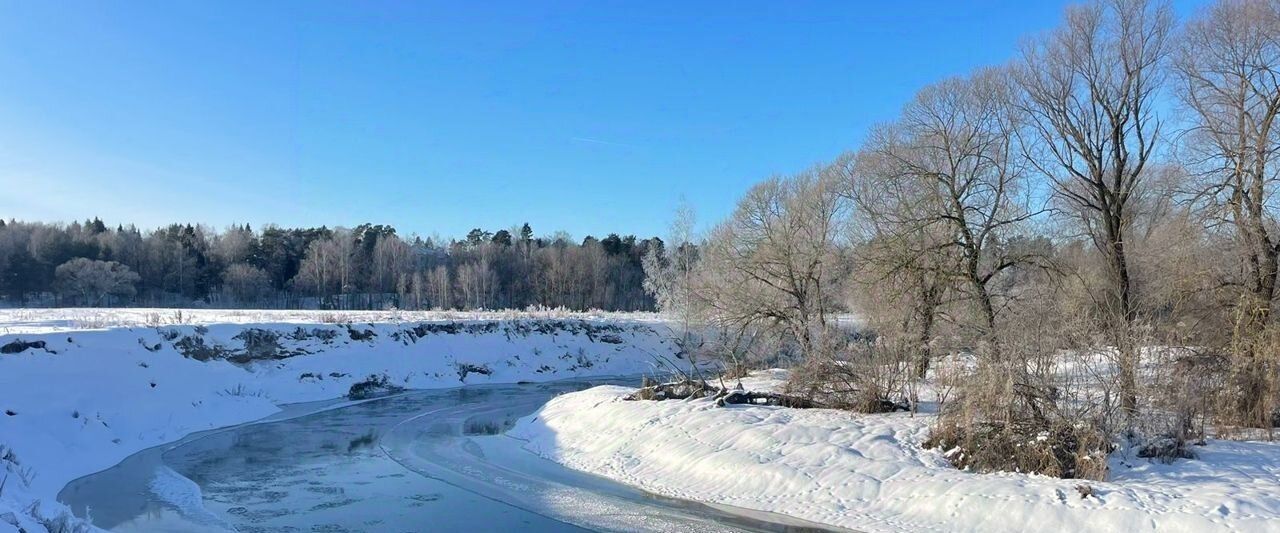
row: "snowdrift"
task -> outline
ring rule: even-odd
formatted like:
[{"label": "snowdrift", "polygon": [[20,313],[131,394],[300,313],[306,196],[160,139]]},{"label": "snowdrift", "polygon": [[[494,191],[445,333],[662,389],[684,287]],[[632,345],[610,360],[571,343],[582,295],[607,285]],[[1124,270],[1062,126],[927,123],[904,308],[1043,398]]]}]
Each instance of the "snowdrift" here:
[{"label": "snowdrift", "polygon": [[[712,401],[623,401],[632,388],[609,386],[559,396],[531,416],[521,419],[509,434],[526,441],[526,449],[567,466],[671,496],[778,513],[862,531],[1280,531],[1280,444],[1214,441],[1197,449],[1201,459],[1166,465],[1120,455],[1112,458],[1112,481],[1090,483],[1094,495],[1083,499],[1075,488],[1079,481],[1015,474],[975,474],[952,469],[943,453],[921,448],[934,417],[904,413],[869,415],[830,410],[737,405],[716,407]],[[786,373],[744,380],[748,387],[775,387]]]}]

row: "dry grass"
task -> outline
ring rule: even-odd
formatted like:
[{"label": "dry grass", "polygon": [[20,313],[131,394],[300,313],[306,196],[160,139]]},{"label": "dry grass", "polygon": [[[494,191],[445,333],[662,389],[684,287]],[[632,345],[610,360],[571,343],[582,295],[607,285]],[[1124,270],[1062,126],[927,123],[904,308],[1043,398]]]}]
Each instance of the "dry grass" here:
[{"label": "dry grass", "polygon": [[911,374],[918,354],[906,344],[885,340],[856,339],[848,341],[828,341],[821,351],[824,355],[810,357],[794,368],[784,389],[786,393],[832,407],[866,413],[875,413],[909,409],[915,404],[912,384],[916,381]]}]

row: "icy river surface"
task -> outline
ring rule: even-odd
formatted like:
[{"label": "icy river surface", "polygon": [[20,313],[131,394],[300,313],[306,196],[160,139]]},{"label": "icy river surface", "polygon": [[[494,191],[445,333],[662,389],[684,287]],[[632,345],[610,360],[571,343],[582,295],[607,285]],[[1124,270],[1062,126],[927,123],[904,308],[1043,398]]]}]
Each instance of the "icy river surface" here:
[{"label": "icy river surface", "polygon": [[263,421],[194,435],[175,443],[139,452],[112,468],[71,482],[58,496],[80,516],[89,516],[96,526],[115,531],[243,531],[247,532],[452,531],[805,531],[815,525],[777,515],[660,497],[595,476],[571,470],[522,450],[520,441],[501,434],[520,417],[528,415],[556,395],[619,380],[576,380],[539,384],[469,386],[455,389],[419,391],[289,418],[288,412]]}]

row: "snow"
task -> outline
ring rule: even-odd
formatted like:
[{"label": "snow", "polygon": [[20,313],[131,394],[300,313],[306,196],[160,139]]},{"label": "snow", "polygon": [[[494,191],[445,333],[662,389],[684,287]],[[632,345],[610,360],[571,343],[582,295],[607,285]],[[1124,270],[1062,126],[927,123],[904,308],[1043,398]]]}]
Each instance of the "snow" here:
[{"label": "snow", "polygon": [[[168,310],[58,310],[0,310],[0,446],[12,447],[19,464],[0,463],[0,479],[9,477],[0,493],[0,532],[15,526],[40,532],[28,508],[37,503],[44,517],[56,517],[66,508],[55,501],[55,494],[70,480],[108,468],[141,449],[172,442],[192,433],[256,420],[281,412],[281,405],[343,397],[352,385],[372,375],[386,376],[391,384],[414,389],[452,387],[466,384],[556,380],[579,376],[630,375],[653,371],[654,354],[671,355],[666,327],[651,314],[574,314],[558,311],[474,313],[333,312]],[[275,339],[270,356],[236,365],[221,356],[254,358],[245,333],[254,333]],[[193,344],[217,352],[219,357],[203,362],[191,357]],[[34,474],[24,481],[16,472],[27,469]]]},{"label": "snow", "polygon": [[[1201,459],[1162,464],[1133,457],[1112,458],[1112,480],[1088,483],[1096,496],[1082,499],[1075,487],[1083,482],[1017,474],[976,474],[953,469],[940,451],[921,448],[934,416],[903,413],[870,415],[819,409],[806,410],[761,406],[717,407],[709,400],[651,402],[620,399],[634,389],[609,385],[557,397],[536,413],[519,421],[509,434],[527,441],[525,449],[570,467],[603,476],[664,495],[791,515],[799,518],[864,531],[1016,531],[1039,530],[1140,531],[1280,531],[1280,444],[1215,441],[1197,449]],[[772,371],[742,380],[748,389],[762,390],[778,386],[786,373]]]},{"label": "snow", "polygon": [[547,309],[483,311],[344,311],[138,308],[58,308],[54,309],[0,308],[0,335],[46,333],[127,327],[148,327],[205,324],[290,324],[301,325],[325,323],[390,323],[551,319],[577,319],[656,323],[661,321],[654,313],[597,311],[577,312],[560,309]]},{"label": "snow", "polygon": [[150,484],[149,488],[159,499],[172,505],[179,510],[181,514],[189,520],[202,525],[209,525],[211,529],[225,531],[234,530],[234,527],[224,521],[206,509],[203,503],[201,489],[196,483],[167,467],[161,466],[157,470],[155,475]]},{"label": "snow", "polygon": [[[654,315],[550,311],[461,313],[71,309],[67,310],[0,310],[0,353],[0,372],[0,447],[12,447],[19,464],[0,460],[0,533],[43,530],[40,519],[55,518],[66,510],[54,497],[69,480],[108,468],[133,453],[204,430],[340,406],[349,387],[373,374],[410,389],[649,372],[655,355],[672,353],[665,326]],[[862,415],[840,411],[751,406],[716,407],[709,401],[630,402],[619,399],[632,388],[600,387],[556,398],[510,431],[530,451],[568,466],[665,495],[775,513],[863,531],[1007,531],[1059,529],[1101,531],[1280,531],[1280,444],[1216,441],[1195,449],[1200,459],[1164,464],[1117,453],[1111,460],[1111,480],[1090,483],[1095,496],[1080,498],[1075,481],[1016,474],[975,474],[952,469],[942,451],[922,449],[933,415]],[[199,502],[199,489],[172,472],[159,471],[151,488],[179,505]],[[748,390],[774,389],[787,378],[784,370],[756,373],[741,380]],[[279,343],[270,356],[255,355],[246,345],[245,332],[265,332]],[[187,356],[195,340],[220,356],[203,362]],[[240,364],[221,359],[226,356],[254,359]],[[281,406],[323,400],[328,403]]]}]

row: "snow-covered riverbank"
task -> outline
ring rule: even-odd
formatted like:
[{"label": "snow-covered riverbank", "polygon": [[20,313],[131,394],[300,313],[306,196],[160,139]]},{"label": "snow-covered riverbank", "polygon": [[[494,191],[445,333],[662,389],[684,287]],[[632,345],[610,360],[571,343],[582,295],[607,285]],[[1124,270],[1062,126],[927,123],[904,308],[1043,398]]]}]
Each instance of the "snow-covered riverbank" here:
[{"label": "snow-covered riverbank", "polygon": [[342,397],[356,383],[375,375],[393,386],[415,389],[450,387],[466,384],[556,380],[576,376],[634,374],[652,370],[654,354],[671,355],[663,324],[646,315],[600,316],[554,313],[474,315],[463,316],[397,313],[277,313],[141,311],[0,311],[0,460],[11,450],[11,459],[0,462],[0,533],[44,530],[35,515],[54,518],[66,510],[53,499],[59,489],[74,478],[110,467],[136,451],[179,439],[188,433],[252,421],[277,412],[280,404]]},{"label": "snow-covered riverbank", "polygon": [[[717,407],[709,400],[649,402],[620,399],[634,389],[610,386],[559,396],[532,416],[522,419],[509,434],[528,441],[525,448],[562,464],[670,496],[786,514],[813,521],[867,531],[1280,531],[1280,444],[1213,441],[1197,450],[1201,458],[1167,465],[1119,455],[1112,458],[1112,480],[1089,483],[1095,495],[1083,499],[1075,488],[1081,482],[1015,474],[973,474],[952,469],[941,452],[921,448],[933,416],[905,414],[863,415],[831,410],[806,410],[756,406]],[[767,389],[786,376],[778,371],[749,380],[748,388]]]}]

